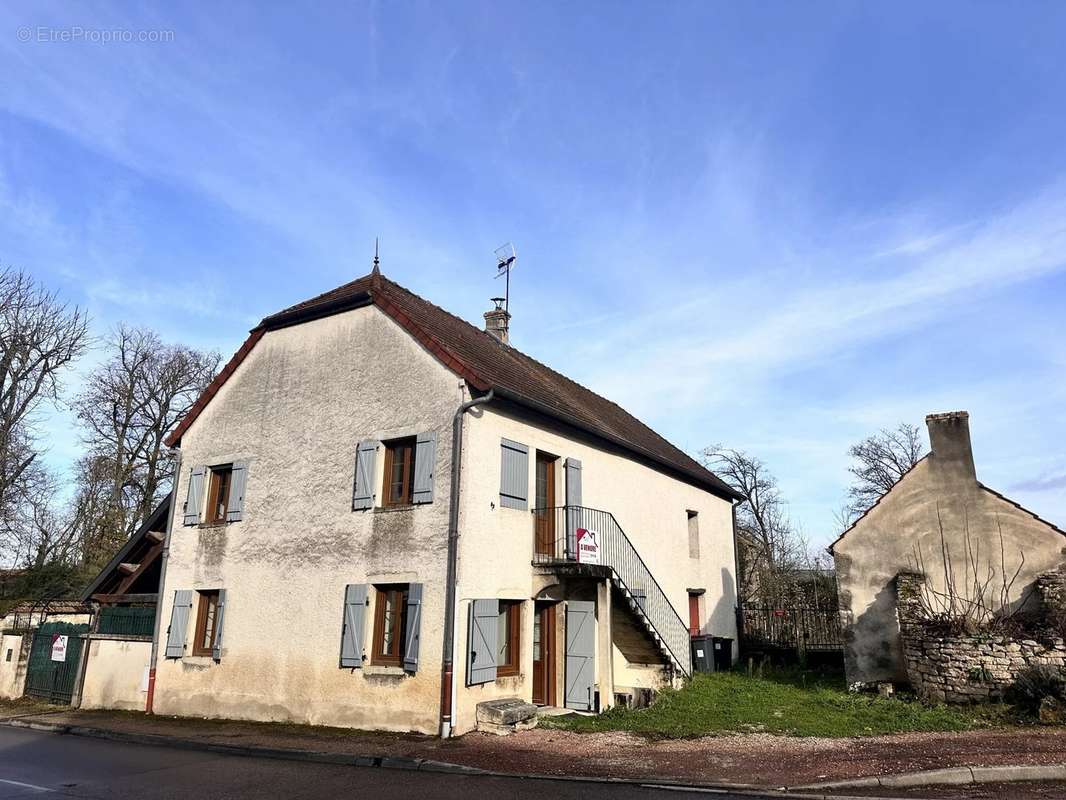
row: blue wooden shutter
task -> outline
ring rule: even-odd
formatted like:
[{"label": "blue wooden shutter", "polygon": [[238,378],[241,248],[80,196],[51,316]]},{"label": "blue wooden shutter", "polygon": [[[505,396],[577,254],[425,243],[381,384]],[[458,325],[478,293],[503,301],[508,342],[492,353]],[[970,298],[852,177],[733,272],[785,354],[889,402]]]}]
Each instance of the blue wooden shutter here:
[{"label": "blue wooden shutter", "polygon": [[372,508],[374,504],[373,482],[375,474],[375,462],[378,442],[373,440],[364,440],[358,444],[356,459],[352,509],[357,510],[363,510]]},{"label": "blue wooden shutter", "polygon": [[565,695],[565,707],[573,709],[589,711],[593,710],[593,689],[595,682],[595,641],[596,635],[595,602],[570,600],[566,604]]},{"label": "blue wooden shutter", "polygon": [[219,589],[215,621],[214,640],[212,644],[212,656],[215,661],[220,661],[221,655],[224,625],[224,618],[226,599],[226,589]]},{"label": "blue wooden shutter", "polygon": [[416,673],[418,664],[422,597],[422,583],[411,583],[408,588],[406,615],[404,668],[407,672]]},{"label": "blue wooden shutter", "polygon": [[177,590],[174,594],[174,602],[172,608],[170,624],[167,633],[167,642],[165,652],[165,658],[181,658],[184,652],[188,622],[192,605],[192,598],[193,592],[189,590]]},{"label": "blue wooden shutter", "polygon": [[499,610],[499,601],[495,599],[475,599],[470,602],[469,611],[469,627],[467,645],[468,658],[467,665],[467,686],[495,681],[497,669],[496,659],[497,655],[497,637]]},{"label": "blue wooden shutter", "polygon": [[203,492],[203,485],[206,468],[199,465],[192,470],[189,482],[187,497],[184,509],[184,525],[189,526],[199,524]]},{"label": "blue wooden shutter", "polygon": [[581,507],[581,462],[574,458],[568,458],[563,463],[563,469],[566,474],[566,552],[567,558],[577,558],[577,529],[585,527],[584,516],[584,511]]},{"label": "blue wooden shutter", "polygon": [[528,446],[505,439],[501,439],[501,470],[500,503],[502,507],[524,510],[527,509],[528,491]]},{"label": "blue wooden shutter", "polygon": [[417,435],[415,454],[415,470],[412,495],[412,502],[416,504],[433,503],[433,488],[434,484],[436,432],[428,432]]},{"label": "blue wooden shutter", "polygon": [[341,667],[350,667],[359,668],[363,667],[363,651],[364,621],[367,604],[368,588],[367,584],[354,584],[346,587],[342,628],[342,638],[340,660]]},{"label": "blue wooden shutter", "polygon": [[231,479],[226,518],[228,523],[242,520],[247,470],[247,462],[235,462],[232,466]]}]

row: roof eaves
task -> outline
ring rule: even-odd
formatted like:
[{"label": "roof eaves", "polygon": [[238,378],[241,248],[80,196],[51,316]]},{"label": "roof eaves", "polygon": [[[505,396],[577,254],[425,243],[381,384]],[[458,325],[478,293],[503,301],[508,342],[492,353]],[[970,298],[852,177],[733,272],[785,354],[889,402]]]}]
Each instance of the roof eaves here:
[{"label": "roof eaves", "polygon": [[987,486],[979,481],[978,484],[981,488],[1000,499],[1012,505],[1018,509],[1028,514],[1038,521],[1046,525],[1059,534],[1066,536],[1066,532],[1061,529],[1053,523],[1042,518],[1034,512],[1026,508],[1017,502],[997,491]]},{"label": "roof eaves", "polygon": [[258,327],[271,331],[326,317],[352,309],[370,305],[373,301],[371,292],[363,291],[352,295],[339,297],[333,300],[315,305],[303,305],[268,316],[261,321]]},{"label": "roof eaves", "polygon": [[650,460],[676,474],[686,475],[708,491],[724,499],[732,501],[743,501],[743,496],[733,490],[708,471],[706,475],[701,475],[693,470],[686,470],[630,442],[625,441],[604,431],[593,428],[582,421],[556,408],[552,408],[504,387],[492,386],[497,395],[550,417],[560,420],[573,427],[595,437],[609,442],[628,451]]},{"label": "roof eaves", "polygon": [[163,498],[152,513],[119,550],[116,554],[98,574],[81,595],[82,602],[87,602],[107,576],[114,571],[138,543],[142,541],[149,531],[155,530],[158,524],[169,512],[172,493]]}]

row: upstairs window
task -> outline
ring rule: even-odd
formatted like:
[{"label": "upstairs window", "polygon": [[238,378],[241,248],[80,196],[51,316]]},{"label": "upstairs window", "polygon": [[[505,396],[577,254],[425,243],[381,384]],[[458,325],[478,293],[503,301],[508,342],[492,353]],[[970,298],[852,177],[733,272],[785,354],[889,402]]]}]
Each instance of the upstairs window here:
[{"label": "upstairs window", "polygon": [[383,505],[388,506],[410,505],[413,501],[413,487],[415,475],[415,463],[416,441],[415,436],[383,443],[385,448]]},{"label": "upstairs window", "polygon": [[210,480],[206,513],[206,521],[209,524],[226,522],[232,479],[232,464],[210,468]]},{"label": "upstairs window", "polygon": [[700,553],[699,528],[698,512],[693,510],[687,510],[687,517],[688,546],[690,558],[700,558]]}]

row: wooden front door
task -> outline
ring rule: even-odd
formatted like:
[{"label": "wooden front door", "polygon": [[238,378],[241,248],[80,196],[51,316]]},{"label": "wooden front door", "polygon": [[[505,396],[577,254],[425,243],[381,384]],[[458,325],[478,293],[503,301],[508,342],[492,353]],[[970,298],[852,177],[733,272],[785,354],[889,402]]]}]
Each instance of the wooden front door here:
[{"label": "wooden front door", "polygon": [[555,542],[555,458],[538,452],[536,462],[535,508],[538,509],[536,516],[536,543],[535,550],[537,555],[551,556],[554,552]]},{"label": "wooden front door", "polygon": [[546,605],[542,606],[538,605],[534,619],[533,642],[533,690],[532,695],[533,703],[537,705],[552,705],[555,701],[555,662],[556,658],[555,641],[555,630],[556,622],[555,605]]}]

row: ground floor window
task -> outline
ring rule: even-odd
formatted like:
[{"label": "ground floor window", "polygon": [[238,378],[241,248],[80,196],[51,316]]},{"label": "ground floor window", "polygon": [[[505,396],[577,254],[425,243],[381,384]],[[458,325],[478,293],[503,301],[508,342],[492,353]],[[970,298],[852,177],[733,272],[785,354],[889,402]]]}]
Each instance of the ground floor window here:
[{"label": "ground floor window", "polygon": [[497,676],[519,675],[520,666],[521,601],[501,600],[499,604],[499,614],[497,620]]},{"label": "ground floor window", "polygon": [[215,590],[198,591],[199,601],[196,625],[192,651],[193,656],[212,656],[218,615],[219,591]]},{"label": "ground floor window", "polygon": [[408,598],[408,585],[404,584],[376,586],[375,615],[373,646],[371,657],[371,664],[385,666],[402,666],[405,647],[406,609]]}]

